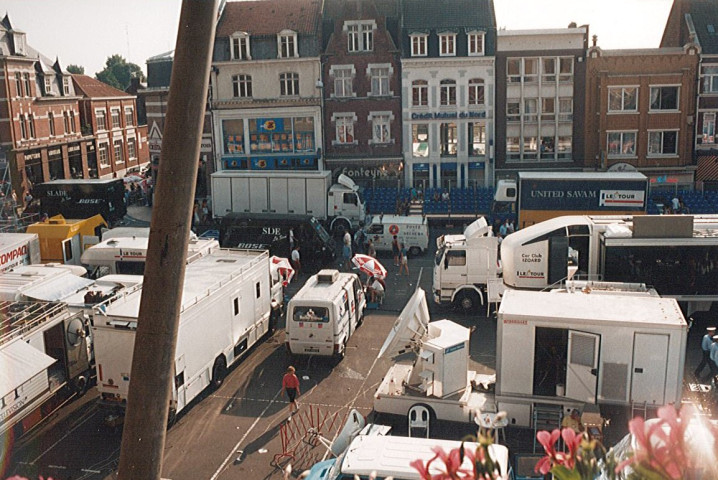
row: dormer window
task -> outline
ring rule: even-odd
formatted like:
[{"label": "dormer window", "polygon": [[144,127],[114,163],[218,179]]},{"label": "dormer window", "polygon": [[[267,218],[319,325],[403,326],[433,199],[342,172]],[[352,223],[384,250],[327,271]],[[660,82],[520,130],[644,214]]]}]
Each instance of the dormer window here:
[{"label": "dormer window", "polygon": [[63,93],[65,96],[69,96],[70,94],[70,79],[67,77],[63,77]]},{"label": "dormer window", "polygon": [[25,33],[19,32],[13,32],[13,40],[15,55],[19,55],[26,56],[26,40]]},{"label": "dormer window", "polygon": [[439,34],[440,52],[440,56],[456,56],[456,34],[449,32]]},{"label": "dormer window", "polygon": [[484,55],[484,39],[485,33],[483,32],[473,31],[467,33],[468,49],[468,56],[479,56]]},{"label": "dormer window", "polygon": [[410,34],[411,44],[411,57],[422,56],[427,56],[427,45],[428,35],[424,34]]},{"label": "dormer window", "polygon": [[298,57],[297,42],[297,36],[296,32],[289,30],[284,30],[278,34],[278,58],[287,58]]},{"label": "dormer window", "polygon": [[44,79],[45,81],[44,88],[46,97],[47,96],[53,95],[52,86],[52,77],[48,75],[46,75]]},{"label": "dormer window", "polygon": [[230,37],[231,56],[232,60],[251,60],[249,39],[249,35],[247,33],[241,32],[240,33],[236,33]]},{"label": "dormer window", "polygon": [[375,21],[371,20],[365,20],[363,21],[347,21],[344,23],[343,30],[347,33],[348,47],[348,52],[366,52],[373,51],[373,32],[377,29]]}]

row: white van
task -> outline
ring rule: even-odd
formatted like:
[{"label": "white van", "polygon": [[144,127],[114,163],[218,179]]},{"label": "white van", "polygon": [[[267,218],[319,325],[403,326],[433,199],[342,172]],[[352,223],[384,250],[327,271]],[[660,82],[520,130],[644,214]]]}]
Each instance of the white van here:
[{"label": "white van", "polygon": [[[358,478],[367,479],[372,472],[376,472],[376,478],[383,479],[391,476],[396,480],[421,480],[420,473],[409,464],[416,460],[421,460],[425,463],[435,457],[434,447],[441,447],[446,453],[461,445],[461,441],[431,439],[425,438],[375,435],[359,435],[352,440],[345,452],[336,458],[317,463],[311,469],[304,480],[346,480]],[[500,469],[500,479],[505,480],[509,478],[508,455],[507,447],[493,443],[489,448],[489,453]],[[432,464],[431,474],[438,474],[442,465],[441,460]],[[463,447],[476,450],[479,444],[472,442],[465,442]],[[465,456],[463,467],[471,470],[471,461]]]},{"label": "white van", "polygon": [[427,221],[425,217],[416,215],[410,216],[389,215],[373,216],[372,221],[366,228],[366,232],[367,240],[371,239],[377,251],[391,251],[393,236],[396,235],[400,245],[403,242],[411,255],[417,255],[423,252],[427,249],[429,242],[429,231]]},{"label": "white van", "polygon": [[304,286],[291,299],[287,308],[286,331],[286,345],[289,352],[294,354],[344,357],[348,340],[363,319],[366,302],[364,291],[358,275],[351,273],[341,273],[337,270],[324,269],[308,279]]}]

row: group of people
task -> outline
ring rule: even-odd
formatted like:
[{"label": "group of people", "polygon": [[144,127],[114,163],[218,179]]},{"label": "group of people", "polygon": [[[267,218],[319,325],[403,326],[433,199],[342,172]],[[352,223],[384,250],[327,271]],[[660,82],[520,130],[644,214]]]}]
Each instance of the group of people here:
[{"label": "group of people", "polygon": [[671,203],[664,203],[661,214],[689,214],[690,210],[685,204],[683,198],[680,196],[674,196],[670,202]]},{"label": "group of people", "polygon": [[[694,373],[696,379],[708,381],[713,377],[718,375],[718,335],[716,335],[716,327],[710,326],[706,328],[706,332],[701,339],[701,345],[702,357],[700,362]],[[709,370],[707,377],[702,376],[702,372],[707,366]]]}]

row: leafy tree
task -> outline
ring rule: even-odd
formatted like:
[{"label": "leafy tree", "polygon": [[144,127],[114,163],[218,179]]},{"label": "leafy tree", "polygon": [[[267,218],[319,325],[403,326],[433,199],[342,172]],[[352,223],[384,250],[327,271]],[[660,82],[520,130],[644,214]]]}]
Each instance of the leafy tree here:
[{"label": "leafy tree", "polygon": [[86,69],[82,66],[71,64],[67,66],[67,71],[72,74],[84,74]]},{"label": "leafy tree", "polygon": [[96,79],[123,91],[129,86],[133,77],[138,77],[141,81],[145,81],[144,75],[140,66],[127,62],[125,58],[120,55],[116,54],[107,58],[105,68],[101,71],[96,73]]}]

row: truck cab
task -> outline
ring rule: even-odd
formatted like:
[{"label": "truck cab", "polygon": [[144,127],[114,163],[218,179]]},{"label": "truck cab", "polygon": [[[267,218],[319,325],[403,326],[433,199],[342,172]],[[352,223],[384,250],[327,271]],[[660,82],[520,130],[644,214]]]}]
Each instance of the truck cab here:
[{"label": "truck cab", "polygon": [[491,228],[487,223],[486,218],[481,217],[468,226],[462,235],[442,235],[437,240],[437,249],[433,274],[433,286],[434,302],[441,304],[452,303],[456,306],[466,311],[470,311],[487,302],[487,286],[489,281],[499,277],[500,269],[498,262],[498,239],[494,237]]},{"label": "truck cab", "polygon": [[329,226],[332,231],[336,233],[342,233],[347,230],[355,229],[363,222],[365,222],[366,212],[365,202],[359,188],[348,176],[341,174],[336,183],[331,186],[328,193],[328,214],[332,219]]}]

